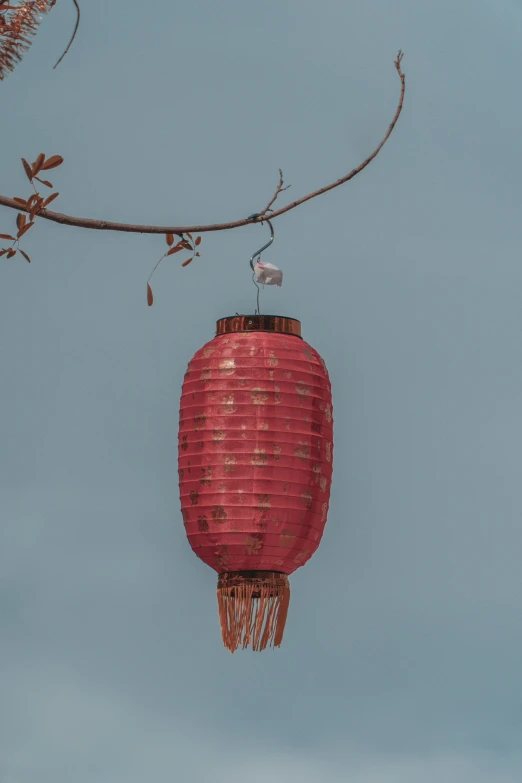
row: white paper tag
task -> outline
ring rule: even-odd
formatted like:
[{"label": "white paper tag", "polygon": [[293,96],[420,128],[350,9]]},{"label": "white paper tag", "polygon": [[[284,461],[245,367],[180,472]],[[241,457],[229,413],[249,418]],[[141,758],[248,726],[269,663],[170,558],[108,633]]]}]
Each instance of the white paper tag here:
[{"label": "white paper tag", "polygon": [[254,271],[256,275],[257,282],[263,285],[273,285],[282,286],[283,274],[282,270],[270,263],[258,261],[254,267]]}]

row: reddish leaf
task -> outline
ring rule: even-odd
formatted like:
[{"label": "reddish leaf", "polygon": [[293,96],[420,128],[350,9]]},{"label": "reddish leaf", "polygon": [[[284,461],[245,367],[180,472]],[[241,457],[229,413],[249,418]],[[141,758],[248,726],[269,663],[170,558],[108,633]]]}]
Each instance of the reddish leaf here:
[{"label": "reddish leaf", "polygon": [[184,267],[191,263],[192,259],[193,261],[193,256],[182,263],[181,266]]},{"label": "reddish leaf", "polygon": [[32,194],[27,201],[26,203],[25,201],[25,207],[26,205],[27,209],[30,209],[33,202],[34,201],[38,199],[38,195],[36,194]]},{"label": "reddish leaf", "polygon": [[43,200],[42,207],[44,208],[53,201],[59,196],[59,192],[56,192],[52,194],[44,201]]},{"label": "reddish leaf", "polygon": [[17,238],[20,239],[29,229],[35,224],[32,222],[30,222],[22,228],[20,230],[18,233]]},{"label": "reddish leaf", "polygon": [[10,251],[7,249],[3,249],[1,250],[0,251],[0,257],[4,255]]},{"label": "reddish leaf", "polygon": [[30,263],[31,261],[30,257],[21,249],[19,249],[21,254],[23,255],[26,260]]},{"label": "reddish leaf", "polygon": [[171,246],[173,243],[174,242],[174,238],[173,234],[169,233],[167,233],[166,236],[166,241],[169,246]]},{"label": "reddish leaf", "polygon": [[187,236],[192,240],[193,238],[191,233],[187,232]]},{"label": "reddish leaf", "polygon": [[63,157],[59,156],[60,155],[55,155],[45,161],[41,168],[43,170],[48,170],[57,167],[63,163]]},{"label": "reddish leaf", "polygon": [[50,188],[53,188],[53,184],[49,181],[47,180],[43,180],[36,176],[35,179],[36,179],[42,184]]},{"label": "reddish leaf", "polygon": [[170,249],[166,254],[168,256],[178,252],[184,248],[179,245],[176,245],[176,246]]},{"label": "reddish leaf", "polygon": [[13,200],[21,205],[25,207],[27,207],[28,202],[27,201],[23,199],[18,197],[14,197]]},{"label": "reddish leaf", "polygon": [[7,254],[7,258],[11,258],[16,255],[16,253],[17,251],[13,249],[10,249]]},{"label": "reddish leaf", "polygon": [[147,298],[148,306],[152,306],[154,300],[152,290],[149,284],[147,284]]},{"label": "reddish leaf", "polygon": [[191,251],[193,249],[191,245],[186,241],[179,243],[181,246],[183,248]]},{"label": "reddish leaf", "polygon": [[22,229],[26,222],[26,215],[23,213],[19,213],[17,216],[16,221],[18,229]]},{"label": "reddish leaf", "polygon": [[45,155],[41,152],[37,157],[32,167],[32,175],[34,176],[38,174],[40,172],[45,161]]},{"label": "reddish leaf", "polygon": [[198,236],[195,241],[195,246],[199,246],[202,240],[201,236]]},{"label": "reddish leaf", "polygon": [[21,158],[24,168],[25,172],[30,182],[33,180],[32,170],[27,161],[23,158]]},{"label": "reddish leaf", "polygon": [[0,239],[3,239],[10,240],[14,241],[15,238],[13,236],[6,234],[0,234]]},{"label": "reddish leaf", "polygon": [[200,257],[200,253],[198,252],[196,252],[195,255],[196,257]]}]

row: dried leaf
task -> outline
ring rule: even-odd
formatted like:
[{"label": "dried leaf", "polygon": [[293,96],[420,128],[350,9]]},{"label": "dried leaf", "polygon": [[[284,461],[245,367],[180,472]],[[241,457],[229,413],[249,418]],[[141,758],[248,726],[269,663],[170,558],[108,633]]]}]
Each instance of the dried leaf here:
[{"label": "dried leaf", "polygon": [[195,241],[195,245],[196,247],[200,245],[202,240],[201,236],[198,236]]},{"label": "dried leaf", "polygon": [[14,241],[16,239],[12,236],[7,234],[0,234],[0,239],[3,239],[10,240]]},{"label": "dried leaf", "polygon": [[192,247],[187,241],[181,241],[183,242],[179,243],[181,247],[190,251],[192,251],[193,248]]},{"label": "dried leaf", "polygon": [[24,168],[25,172],[30,182],[32,182],[33,177],[32,172],[32,170],[27,161],[23,158],[21,158]]},{"label": "dried leaf", "polygon": [[36,175],[35,179],[36,179],[42,184],[50,188],[53,188],[53,184],[50,181],[46,180],[42,180],[38,177]]},{"label": "dried leaf", "polygon": [[11,258],[15,256],[17,252],[17,251],[13,249],[10,249],[7,254],[7,258]]},{"label": "dried leaf", "polygon": [[4,249],[0,250],[0,256],[2,256],[9,252],[9,249]]},{"label": "dried leaf", "polygon": [[198,252],[196,252],[195,255],[196,257],[200,257],[200,253]]},{"label": "dried leaf", "polygon": [[42,207],[44,208],[53,201],[59,196],[59,192],[56,192],[52,194],[44,201],[43,200]]},{"label": "dried leaf", "polygon": [[18,229],[22,229],[24,226],[26,222],[26,215],[23,213],[18,213],[17,216],[16,221]]},{"label": "dried leaf", "polygon": [[171,233],[167,233],[166,236],[166,241],[169,246],[173,246],[172,245],[174,241],[174,235]]},{"label": "dried leaf", "polygon": [[31,260],[29,256],[23,250],[19,248],[20,252],[29,263],[31,263]]},{"label": "dried leaf", "polygon": [[187,236],[192,240],[193,238],[191,233],[189,232],[187,232]]},{"label": "dried leaf", "polygon": [[192,257],[188,259],[181,264],[182,267],[186,267],[189,263],[190,264],[193,259],[193,257]]},{"label": "dried leaf", "polygon": [[20,230],[18,233],[17,238],[19,239],[24,236],[24,235],[34,224],[34,222],[30,222],[22,228]]},{"label": "dried leaf", "polygon": [[30,209],[32,204],[34,200],[38,199],[38,195],[36,194],[32,194],[27,201],[26,203],[25,201],[25,205],[27,209]]},{"label": "dried leaf", "polygon": [[19,204],[25,207],[27,207],[28,202],[27,201],[23,199],[18,197],[14,197],[13,200]]},{"label": "dried leaf", "polygon": [[179,245],[176,245],[176,246],[170,249],[166,254],[166,256],[169,256],[180,251],[180,250],[185,249]]},{"label": "dried leaf", "polygon": [[60,166],[63,162],[63,157],[59,156],[60,155],[55,155],[45,161],[42,167],[42,170],[48,170]]},{"label": "dried leaf", "polygon": [[153,297],[152,288],[151,290],[150,284],[147,284],[147,300],[148,306],[152,306],[154,300]]},{"label": "dried leaf", "polygon": [[32,167],[32,173],[33,177],[36,175],[40,172],[45,161],[45,155],[41,152],[37,157]]}]

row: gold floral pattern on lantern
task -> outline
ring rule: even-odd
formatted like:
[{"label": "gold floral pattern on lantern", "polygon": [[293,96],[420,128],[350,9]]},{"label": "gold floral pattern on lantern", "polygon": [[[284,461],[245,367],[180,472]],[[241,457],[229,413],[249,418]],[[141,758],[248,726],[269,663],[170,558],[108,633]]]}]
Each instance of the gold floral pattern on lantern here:
[{"label": "gold floral pattern on lantern", "polygon": [[193,489],[190,493],[191,506],[192,505],[198,505],[199,493]]},{"label": "gold floral pattern on lantern", "polygon": [[275,355],[274,352],[270,352],[267,362],[269,366],[274,367],[278,366],[279,362],[279,361]]},{"label": "gold floral pattern on lantern", "polygon": [[262,511],[266,509],[271,509],[271,500],[269,494],[262,494],[257,496],[258,504],[257,509]]},{"label": "gold floral pattern on lantern", "polygon": [[206,533],[209,531],[209,527],[208,522],[206,515],[202,515],[197,518],[198,529],[200,533]]},{"label": "gold floral pattern on lantern", "polygon": [[244,540],[247,555],[253,555],[260,551],[262,547],[262,542],[259,537],[254,534],[249,536]]},{"label": "gold floral pattern on lantern", "polygon": [[217,430],[217,429],[213,431],[213,441],[216,442],[223,442],[226,438],[226,432],[222,430]]},{"label": "gold floral pattern on lantern", "polygon": [[200,484],[210,486],[212,478],[212,465],[207,467],[202,467],[202,475],[200,479]]},{"label": "gold floral pattern on lantern", "polygon": [[215,561],[217,565],[227,569],[230,563],[230,557],[228,549],[228,545],[222,544],[217,548],[215,556]]},{"label": "gold floral pattern on lantern", "polygon": [[234,404],[234,394],[230,394],[221,396],[221,409],[223,413],[227,415],[234,414],[237,409]]},{"label": "gold floral pattern on lantern", "polygon": [[274,444],[273,449],[274,458],[276,462],[279,462],[281,457],[282,447],[278,444]]},{"label": "gold floral pattern on lantern", "polygon": [[299,441],[297,446],[294,449],[294,453],[296,457],[303,459],[308,460],[310,456],[309,444],[305,442]]},{"label": "gold floral pattern on lantern", "polygon": [[227,486],[224,484],[220,484],[218,487],[218,492],[222,493],[226,493],[227,491]]},{"label": "gold floral pattern on lantern", "polygon": [[326,404],[325,412],[325,416],[328,423],[332,422],[332,408],[330,403]]},{"label": "gold floral pattern on lantern", "polygon": [[224,469],[225,473],[234,472],[237,460],[235,455],[223,455]]},{"label": "gold floral pattern on lantern", "polygon": [[321,523],[324,524],[327,519],[328,505],[327,501],[322,504],[322,510]]},{"label": "gold floral pattern on lantern", "polygon": [[197,432],[198,431],[201,430],[204,426],[207,420],[207,415],[203,413],[199,414],[194,417],[195,428]]},{"label": "gold floral pattern on lantern", "polygon": [[310,552],[306,551],[301,551],[296,554],[294,561],[296,563],[303,563],[307,558]]},{"label": "gold floral pattern on lantern", "polygon": [[303,504],[306,509],[310,509],[312,505],[312,500],[313,498],[312,493],[310,489],[308,489],[302,493],[300,497]]},{"label": "gold floral pattern on lantern", "polygon": [[322,492],[325,492],[327,489],[328,485],[328,481],[326,477],[325,476],[321,476],[320,483],[320,487]]},{"label": "gold floral pattern on lantern", "polygon": [[188,448],[187,435],[183,435],[182,438],[180,446],[183,451],[186,451]]},{"label": "gold floral pattern on lantern", "polygon": [[224,523],[227,519],[227,514],[223,505],[214,505],[212,511],[212,517],[214,521],[220,523]]},{"label": "gold floral pattern on lantern", "polygon": [[302,352],[303,352],[304,357],[311,361],[313,361],[315,357],[311,350],[309,348],[305,347]]},{"label": "gold floral pattern on lantern", "polygon": [[234,358],[227,358],[222,360],[219,364],[219,372],[220,376],[230,376],[234,374],[236,369],[235,362]]},{"label": "gold floral pattern on lantern", "polygon": [[263,467],[267,466],[268,462],[268,457],[265,452],[265,449],[256,448],[250,458],[251,464],[258,467]]},{"label": "gold floral pattern on lantern", "polygon": [[212,377],[212,369],[210,368],[204,368],[201,372],[200,377],[200,381],[204,383],[208,383],[211,381]]},{"label": "gold floral pattern on lantern", "polygon": [[206,358],[210,358],[215,351],[215,348],[211,346],[204,348],[203,353],[204,357]]},{"label": "gold floral pattern on lantern", "polygon": [[301,406],[305,399],[310,393],[310,386],[305,383],[297,383],[295,387],[296,392]]},{"label": "gold floral pattern on lantern", "polygon": [[332,457],[332,443],[327,441],[326,446],[326,460],[331,463]]},{"label": "gold floral pattern on lantern", "polygon": [[286,548],[290,548],[296,539],[296,535],[290,530],[285,529],[281,533],[279,539],[281,547]]},{"label": "gold floral pattern on lantern", "polygon": [[268,398],[268,394],[266,390],[260,387],[255,387],[250,392],[251,397],[254,405],[265,405]]}]

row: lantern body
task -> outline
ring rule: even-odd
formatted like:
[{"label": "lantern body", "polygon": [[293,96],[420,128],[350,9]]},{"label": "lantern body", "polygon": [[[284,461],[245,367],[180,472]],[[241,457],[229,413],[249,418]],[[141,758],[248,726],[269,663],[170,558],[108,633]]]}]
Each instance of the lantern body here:
[{"label": "lantern body", "polygon": [[230,585],[231,595],[238,595],[238,575],[247,574],[262,580],[261,572],[270,572],[276,582],[307,562],[319,545],[327,518],[332,473],[333,433],[331,389],[325,365],[318,353],[301,339],[299,322],[279,317],[239,316],[218,321],[218,335],[197,352],[187,368],[181,396],[179,432],[179,475],[181,507],[188,540],[198,557],[222,575],[222,586]]}]

